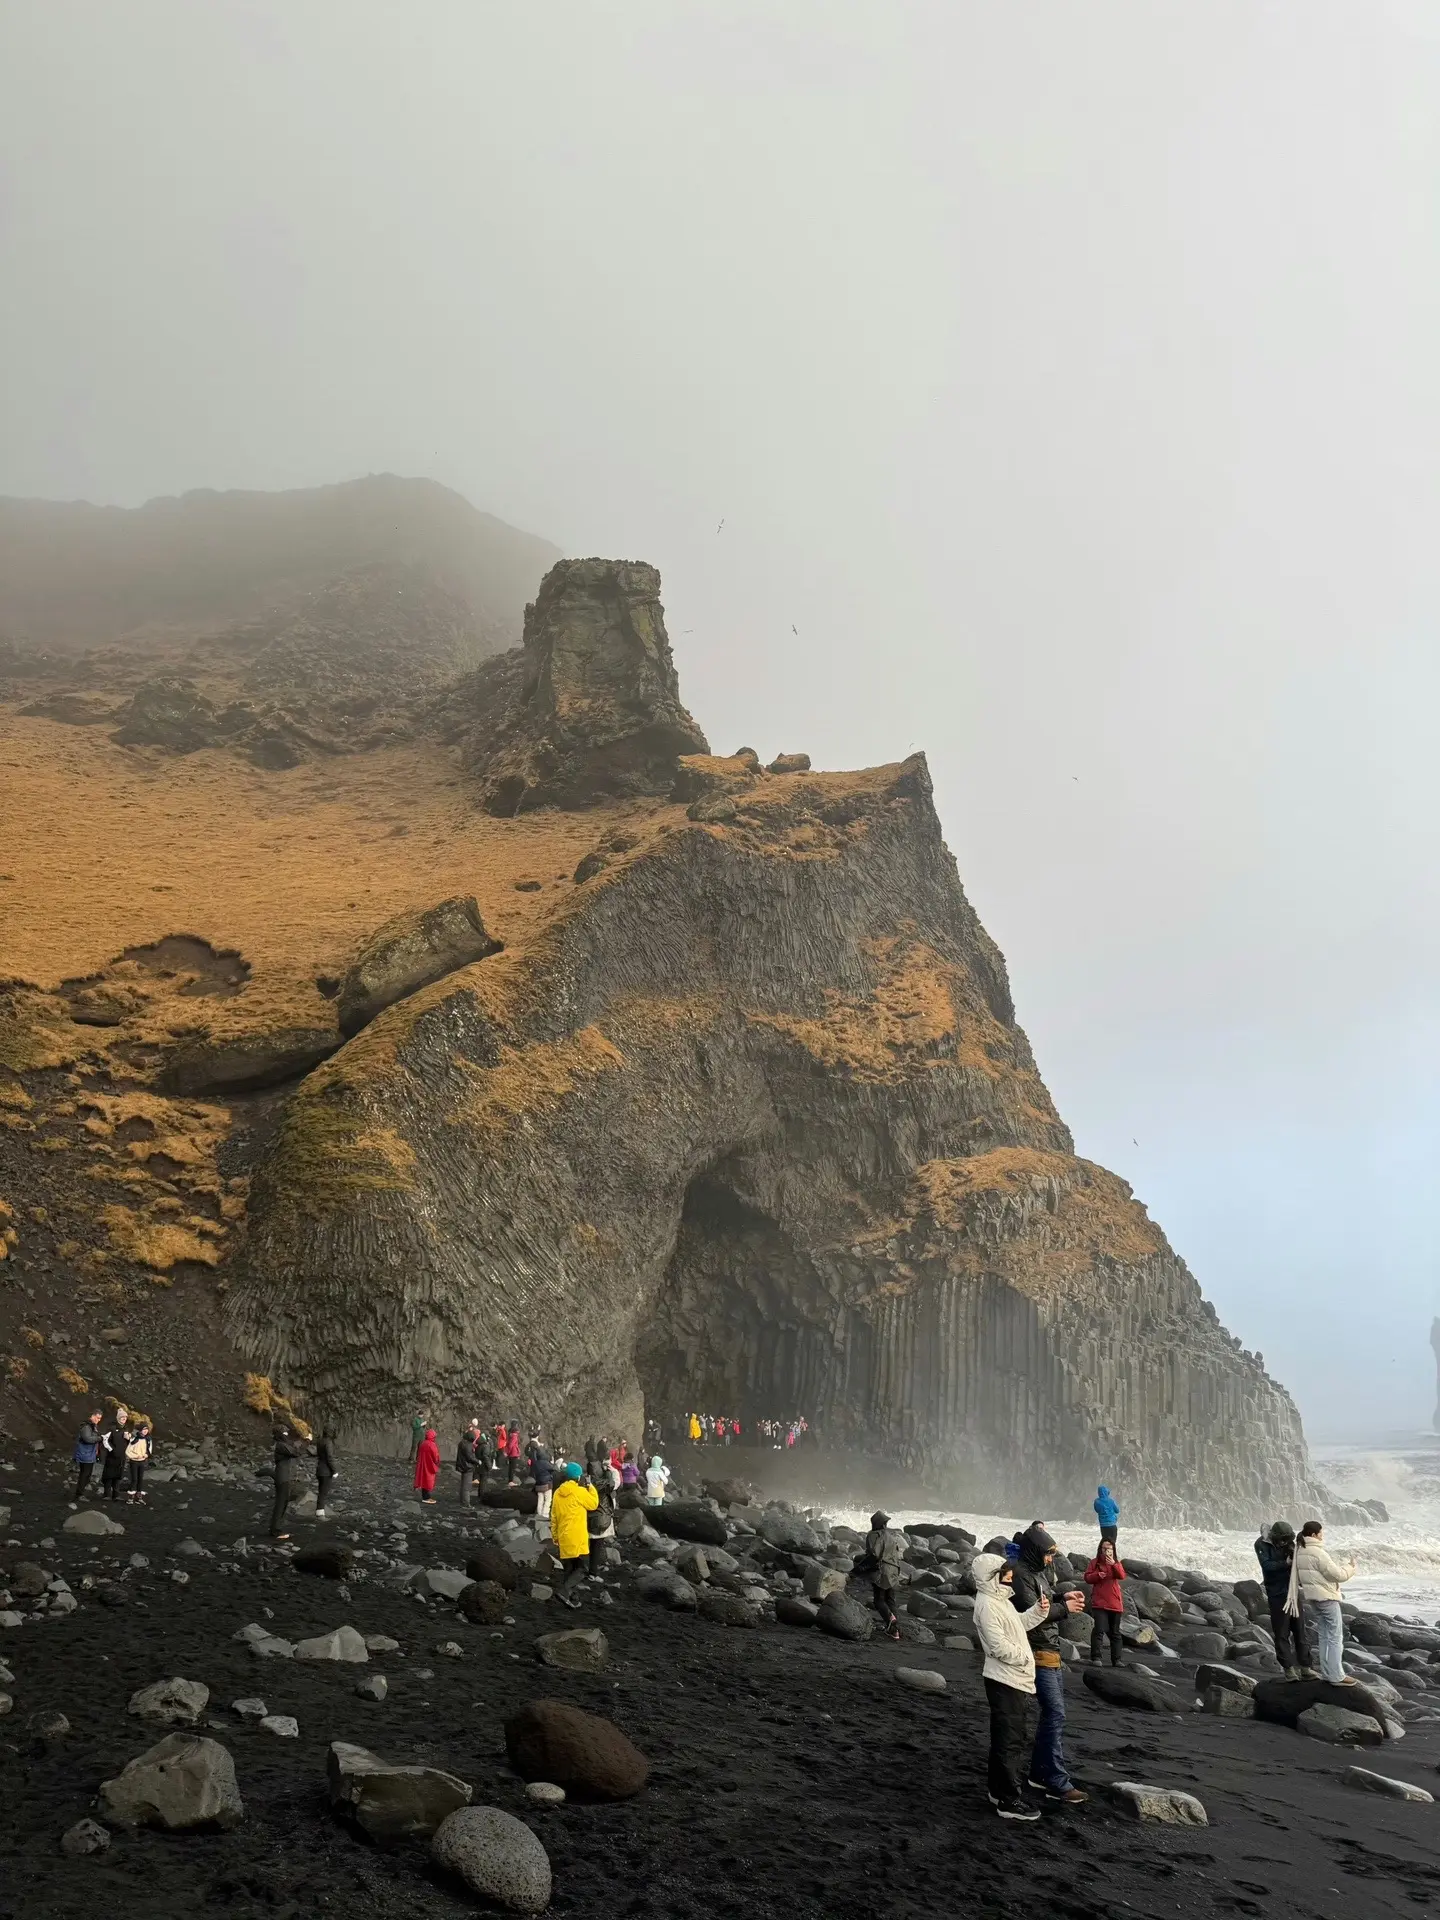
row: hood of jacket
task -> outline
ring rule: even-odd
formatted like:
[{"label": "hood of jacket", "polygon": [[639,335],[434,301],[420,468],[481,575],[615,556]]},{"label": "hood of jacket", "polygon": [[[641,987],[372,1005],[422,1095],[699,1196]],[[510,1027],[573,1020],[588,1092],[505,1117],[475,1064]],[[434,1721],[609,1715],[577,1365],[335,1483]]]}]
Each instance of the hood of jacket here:
[{"label": "hood of jacket", "polygon": [[1056,1550],[1056,1543],[1043,1526],[1036,1522],[1026,1529],[1019,1539],[1020,1559],[1022,1563],[1037,1572],[1045,1567],[1046,1555]]},{"label": "hood of jacket", "polygon": [[970,1570],[975,1582],[977,1594],[984,1594],[997,1598],[1008,1596],[1000,1581],[1000,1576],[1009,1563],[1005,1556],[993,1554],[980,1554],[972,1561]]}]

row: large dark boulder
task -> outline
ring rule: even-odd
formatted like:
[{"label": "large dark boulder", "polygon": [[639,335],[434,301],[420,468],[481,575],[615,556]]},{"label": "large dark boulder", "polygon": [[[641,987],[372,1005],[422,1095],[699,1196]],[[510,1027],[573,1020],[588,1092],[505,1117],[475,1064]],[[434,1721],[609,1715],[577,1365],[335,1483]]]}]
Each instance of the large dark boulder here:
[{"label": "large dark boulder", "polygon": [[700,1502],[667,1502],[650,1510],[648,1517],[655,1530],[671,1538],[677,1538],[703,1545],[726,1546],[728,1535],[724,1521],[712,1509]]},{"label": "large dark boulder", "polygon": [[457,896],[423,909],[410,909],[388,920],[365,941],[342,981],[338,999],[339,1027],[346,1037],[353,1036],[388,1006],[448,974],[499,951],[500,944],[487,932],[474,897]]},{"label": "large dark boulder", "polygon": [[877,1616],[858,1602],[843,1593],[833,1593],[825,1598],[818,1607],[815,1623],[820,1630],[835,1637],[862,1643],[870,1638],[875,1628]]},{"label": "large dark boulder", "polygon": [[354,1557],[351,1549],[328,1545],[303,1549],[294,1554],[291,1564],[296,1571],[336,1580],[345,1580],[353,1569]]},{"label": "large dark boulder", "polygon": [[538,1494],[534,1486],[508,1484],[498,1481],[486,1481],[480,1491],[480,1502],[488,1508],[503,1509],[527,1515],[536,1514],[538,1507]]},{"label": "large dark boulder", "polygon": [[736,1594],[711,1587],[700,1592],[697,1605],[699,1617],[723,1626],[754,1629],[759,1623],[759,1617],[754,1608]]},{"label": "large dark boulder", "polygon": [[788,1626],[806,1628],[816,1625],[819,1609],[816,1604],[795,1595],[781,1595],[775,1601],[775,1612],[777,1621]]},{"label": "large dark boulder", "polygon": [[1301,1715],[1315,1705],[1327,1705],[1374,1718],[1392,1739],[1402,1728],[1394,1712],[1378,1694],[1370,1691],[1364,1684],[1342,1685],[1322,1680],[1287,1680],[1282,1677],[1258,1681],[1253,1694],[1257,1718],[1295,1728]]},{"label": "large dark boulder", "polygon": [[610,1801],[630,1798],[644,1787],[649,1774],[649,1762],[620,1729],[608,1720],[551,1698],[530,1703],[505,1722],[506,1747],[511,1765],[524,1780],[545,1780],[558,1785],[575,1798]]},{"label": "large dark boulder", "polygon": [[702,1479],[702,1492],[723,1507],[748,1504],[749,1489],[743,1481],[734,1478],[712,1479]]},{"label": "large dark boulder", "polygon": [[499,1625],[504,1618],[511,1599],[507,1589],[493,1579],[474,1580],[461,1591],[456,1601],[457,1612],[473,1624],[491,1626]]},{"label": "large dark boulder", "polygon": [[1094,1666],[1085,1668],[1083,1679],[1086,1688],[1108,1704],[1153,1713],[1177,1714],[1182,1711],[1182,1703],[1178,1694],[1169,1685],[1128,1669]]},{"label": "large dark boulder", "polygon": [[513,1590],[518,1584],[520,1570],[517,1564],[499,1543],[487,1540],[478,1544],[466,1560],[465,1573],[474,1582],[491,1582],[507,1590]]}]

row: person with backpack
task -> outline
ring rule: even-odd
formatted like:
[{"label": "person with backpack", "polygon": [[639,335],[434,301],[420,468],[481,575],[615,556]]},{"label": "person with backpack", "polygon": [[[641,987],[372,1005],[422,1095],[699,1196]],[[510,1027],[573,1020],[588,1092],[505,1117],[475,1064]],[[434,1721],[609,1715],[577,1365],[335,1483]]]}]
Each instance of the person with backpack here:
[{"label": "person with backpack", "polygon": [[96,1461],[102,1450],[102,1412],[98,1410],[89,1414],[79,1431],[73,1449],[72,1458],[77,1470],[76,1483],[71,1505],[77,1507],[90,1483]]},{"label": "person with backpack", "polygon": [[552,1543],[563,1570],[562,1579],[555,1596],[559,1603],[576,1610],[581,1605],[574,1592],[588,1574],[590,1567],[590,1535],[588,1517],[600,1504],[597,1490],[585,1481],[579,1463],[569,1462],[565,1469],[565,1476],[554,1492],[550,1516]]},{"label": "person with backpack", "polygon": [[645,1477],[645,1495],[647,1503],[652,1506],[663,1505],[667,1486],[671,1476],[671,1470],[658,1452],[651,1454]]},{"label": "person with backpack", "polygon": [[125,1445],[126,1468],[128,1477],[127,1504],[145,1504],[144,1473],[153,1455],[153,1431],[150,1423],[142,1422],[131,1433]]},{"label": "person with backpack", "polygon": [[333,1436],[326,1428],[317,1443],[316,1454],[317,1501],[315,1517],[320,1520],[326,1518],[330,1484],[338,1474]]},{"label": "person with backpack", "polygon": [[1120,1627],[1124,1611],[1124,1602],[1121,1584],[1127,1576],[1112,1541],[1102,1537],[1095,1556],[1087,1567],[1083,1577],[1090,1589],[1093,1621],[1089,1660],[1091,1664],[1100,1664],[1104,1642],[1108,1635],[1111,1665],[1116,1668],[1121,1664],[1122,1650]]},{"label": "person with backpack", "polygon": [[1324,1546],[1322,1522],[1313,1519],[1302,1525],[1292,1564],[1286,1604],[1287,1614],[1296,1619],[1304,1607],[1316,1621],[1320,1676],[1333,1684],[1349,1686],[1357,1684],[1343,1669],[1343,1621],[1340,1606],[1340,1587],[1354,1576],[1357,1568],[1353,1560],[1344,1566],[1332,1558]]},{"label": "person with backpack", "polygon": [[1276,1658],[1288,1679],[1319,1678],[1318,1670],[1314,1668],[1308,1643],[1302,1596],[1293,1616],[1286,1609],[1295,1550],[1294,1529],[1285,1520],[1278,1520],[1256,1540],[1254,1549],[1260,1565]]},{"label": "person with backpack", "polygon": [[872,1604],[889,1638],[898,1641],[901,1637],[894,1601],[894,1590],[900,1583],[900,1570],[909,1542],[903,1534],[890,1529],[890,1516],[881,1510],[871,1515],[870,1526],[862,1552],[855,1562],[854,1571],[872,1583]]},{"label": "person with backpack", "polygon": [[478,1431],[478,1422],[472,1421],[469,1427],[460,1433],[454,1465],[459,1477],[459,1504],[463,1507],[470,1505],[471,1490],[479,1467],[477,1447]]},{"label": "person with backpack", "polygon": [[1029,1617],[1045,1602],[1036,1624],[1026,1629],[1034,1664],[1034,1690],[1039,1709],[1039,1718],[1027,1783],[1060,1803],[1073,1806],[1083,1804],[1089,1797],[1069,1779],[1063,1752],[1065,1701],[1058,1623],[1066,1615],[1083,1611],[1082,1593],[1072,1590],[1061,1601],[1053,1598],[1053,1576],[1049,1571],[1057,1551],[1056,1542],[1038,1520],[1017,1536],[1013,1578],[1010,1584],[1012,1607]]},{"label": "person with backpack", "polygon": [[1119,1502],[1107,1486],[1099,1485],[1093,1507],[1099,1524],[1101,1540],[1118,1547]]},{"label": "person with backpack", "polygon": [[983,1683],[990,1712],[987,1795],[1000,1818],[1033,1822],[1041,1817],[1038,1808],[1025,1800],[1021,1771],[1036,1690],[1035,1656],[1028,1636],[1049,1618],[1049,1593],[1042,1593],[1025,1611],[1018,1611],[1013,1592],[1017,1562],[1003,1554],[981,1553],[970,1565],[976,1588],[973,1621],[984,1654]]},{"label": "person with backpack", "polygon": [[412,1465],[418,1455],[418,1450],[428,1426],[428,1416],[421,1412],[412,1417],[409,1460]]},{"label": "person with backpack", "polygon": [[130,1436],[128,1410],[122,1406],[116,1408],[111,1423],[102,1433],[102,1463],[101,1482],[103,1499],[118,1501],[120,1487],[126,1472],[125,1448]]},{"label": "person with backpack", "polygon": [[427,1427],[416,1454],[413,1484],[422,1504],[435,1504],[434,1487],[440,1466],[440,1457],[436,1433],[434,1427]]},{"label": "person with backpack", "polygon": [[291,1536],[282,1530],[285,1513],[293,1497],[299,1469],[299,1448],[296,1435],[289,1426],[281,1426],[275,1433],[273,1460],[273,1498],[269,1529],[269,1538],[280,1541],[288,1540]]}]

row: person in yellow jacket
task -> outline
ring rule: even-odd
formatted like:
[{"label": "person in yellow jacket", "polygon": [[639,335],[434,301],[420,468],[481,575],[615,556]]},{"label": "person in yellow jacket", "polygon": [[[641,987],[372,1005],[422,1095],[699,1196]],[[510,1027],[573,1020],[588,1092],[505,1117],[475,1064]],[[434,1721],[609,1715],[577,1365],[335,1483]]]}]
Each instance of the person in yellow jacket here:
[{"label": "person in yellow jacket", "polygon": [[688,1436],[692,1445],[699,1446],[702,1436],[702,1429],[700,1421],[695,1413],[691,1412],[688,1423]]},{"label": "person in yellow jacket", "polygon": [[584,1482],[580,1465],[573,1461],[566,1464],[564,1478],[554,1490],[549,1518],[553,1545],[565,1571],[555,1598],[570,1608],[579,1608],[580,1602],[573,1592],[590,1572],[590,1538],[586,1516],[598,1507],[599,1497],[595,1487]]}]

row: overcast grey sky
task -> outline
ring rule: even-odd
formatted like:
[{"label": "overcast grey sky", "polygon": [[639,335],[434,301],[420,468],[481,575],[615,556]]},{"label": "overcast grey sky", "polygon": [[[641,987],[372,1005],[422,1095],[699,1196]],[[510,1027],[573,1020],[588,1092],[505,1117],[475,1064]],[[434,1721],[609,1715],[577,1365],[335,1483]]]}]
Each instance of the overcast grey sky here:
[{"label": "overcast grey sky", "polygon": [[282,488],[382,470],[431,475],[567,549],[657,562],[687,697],[719,748],[808,749],[821,765],[869,764],[924,746],[964,882],[1009,959],[1019,1012],[1080,1149],[1130,1178],[1232,1327],[1297,1394],[1314,1438],[1427,1421],[1433,1405],[1439,1015],[1436,877],[1440,406],[1440,11],[1431,0],[767,0],[555,0],[528,6],[473,0],[4,0],[0,7],[0,492],[130,503],[196,486]]}]

